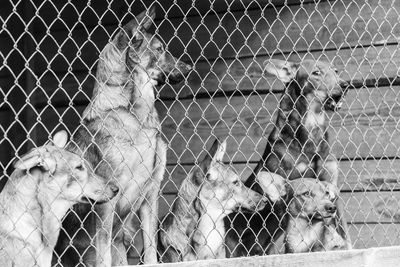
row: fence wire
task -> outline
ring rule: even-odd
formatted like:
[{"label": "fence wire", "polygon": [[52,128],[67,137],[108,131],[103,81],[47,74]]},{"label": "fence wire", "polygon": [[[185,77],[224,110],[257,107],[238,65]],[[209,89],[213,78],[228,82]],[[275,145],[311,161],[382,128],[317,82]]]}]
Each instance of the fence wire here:
[{"label": "fence wire", "polygon": [[396,1],[280,1],[276,0],[206,1],[25,1],[1,0],[0,17],[0,116],[1,184],[0,261],[2,266],[44,266],[51,261],[54,266],[120,265],[290,253],[299,253],[399,245],[399,127],[398,53],[400,3]]}]

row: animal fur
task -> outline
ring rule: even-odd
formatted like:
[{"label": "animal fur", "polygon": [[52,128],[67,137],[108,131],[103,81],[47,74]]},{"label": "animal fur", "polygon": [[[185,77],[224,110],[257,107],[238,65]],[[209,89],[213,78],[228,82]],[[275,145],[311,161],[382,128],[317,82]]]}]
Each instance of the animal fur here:
[{"label": "animal fur", "polygon": [[[144,244],[144,264],[157,263],[156,248],[156,238],[158,206],[158,196],[165,169],[166,159],[166,145],[161,137],[161,126],[155,106],[155,86],[160,85],[167,81],[174,83],[181,82],[191,69],[190,66],[176,59],[166,51],[163,43],[155,36],[147,32],[155,18],[155,9],[151,8],[148,13],[143,12],[123,27],[101,53],[97,67],[96,82],[90,105],[84,110],[82,125],[73,137],[74,143],[67,148],[73,151],[80,151],[96,168],[96,173],[108,180],[114,181],[121,187],[121,195],[105,205],[96,205],[93,213],[90,206],[81,205],[74,207],[75,213],[71,213],[64,221],[65,232],[61,235],[56,249],[57,255],[62,256],[61,261],[64,266],[74,266],[82,260],[85,264],[98,266],[127,265],[126,249],[123,240],[123,227],[131,213],[139,213]],[[69,247],[71,235],[73,236],[72,247]],[[82,221],[84,226],[84,232],[81,228]]]},{"label": "animal fur", "polygon": [[111,183],[107,185],[93,173],[91,166],[77,155],[64,150],[67,140],[67,135],[65,131],[60,131],[54,137],[54,145],[48,145],[36,148],[20,158],[14,165],[16,169],[0,195],[0,237],[0,266],[29,267],[29,266],[50,267],[53,250],[56,243],[61,226],[61,221],[66,213],[75,203],[100,202],[104,202],[114,197],[118,192],[118,187]]},{"label": "animal fur", "polygon": [[335,203],[339,191],[333,184],[326,182],[321,182],[312,178],[300,178],[290,182],[292,193],[292,197],[288,207],[288,214],[289,212],[287,227],[285,230],[285,253],[294,253],[324,251],[343,249],[346,247],[346,242],[338,233],[334,222],[337,209]]},{"label": "animal fur", "polygon": [[[326,112],[337,110],[341,105],[341,100],[346,91],[341,88],[347,87],[347,83],[340,79],[336,70],[327,62],[323,61],[305,60],[299,63],[271,59],[264,64],[266,72],[273,74],[285,83],[285,91],[280,100],[277,118],[274,128],[269,136],[267,145],[261,159],[251,175],[244,184],[261,193],[262,189],[256,180],[257,174],[264,171],[276,173],[289,180],[293,180],[303,177],[308,177],[330,182],[337,186],[338,174],[338,167],[335,157],[331,154],[329,146],[329,138],[327,130],[328,124],[326,117]],[[249,216],[233,214],[228,222],[233,221],[234,228],[227,234],[227,243],[231,244],[232,256],[262,255],[270,253],[273,246],[274,241],[280,237],[286,227],[287,220],[286,205],[290,201],[287,197],[274,205],[268,205],[261,213]],[[338,230],[347,242],[348,248],[352,248],[348,233],[347,224],[343,216],[344,208],[338,199],[338,213],[339,223]],[[251,229],[246,229],[249,224]]]},{"label": "animal fur", "polygon": [[248,188],[243,185],[238,174],[229,166],[225,165],[222,161],[226,148],[226,140],[219,145],[217,139],[199,167],[195,167],[189,174],[187,178],[183,181],[171,212],[163,220],[159,230],[159,253],[161,262],[172,262],[224,258],[226,257],[224,244],[225,228],[223,219],[229,214],[241,207],[250,210],[255,210],[262,209],[265,205],[263,201],[263,196]]}]

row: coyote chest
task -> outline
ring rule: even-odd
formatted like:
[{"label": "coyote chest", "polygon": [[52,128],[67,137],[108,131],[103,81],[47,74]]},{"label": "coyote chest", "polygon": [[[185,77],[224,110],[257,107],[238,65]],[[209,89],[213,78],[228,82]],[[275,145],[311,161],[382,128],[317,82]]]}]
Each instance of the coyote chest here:
[{"label": "coyote chest", "polygon": [[157,146],[158,142],[162,142],[157,128],[154,126],[158,124],[158,116],[153,116],[150,124],[139,121],[129,110],[123,108],[119,108],[105,112],[95,119],[96,122],[91,126],[91,129],[101,134],[101,139],[98,143],[103,154],[104,159],[101,164],[106,164],[110,165],[108,177],[118,177],[118,183],[123,191],[122,193],[130,198],[141,195],[138,192],[145,182],[151,178],[153,173],[157,159]]},{"label": "coyote chest", "polygon": [[303,124],[309,134],[308,138],[312,141],[317,145],[319,140],[323,139],[326,126],[326,118],[325,113],[321,112],[317,113],[316,112],[308,111],[303,120]]}]

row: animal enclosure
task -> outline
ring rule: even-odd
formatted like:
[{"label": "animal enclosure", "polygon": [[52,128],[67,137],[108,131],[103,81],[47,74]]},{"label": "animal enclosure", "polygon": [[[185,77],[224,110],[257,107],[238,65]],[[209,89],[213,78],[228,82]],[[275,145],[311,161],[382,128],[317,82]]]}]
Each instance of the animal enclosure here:
[{"label": "animal enclosure", "polygon": [[[343,201],[353,248],[365,248],[400,245],[400,161],[399,157],[400,139],[400,82],[399,78],[400,54],[399,44],[400,32],[400,2],[375,0],[361,1],[290,0],[162,1],[143,0],[85,1],[0,0],[0,135],[1,184],[6,183],[13,169],[12,162],[33,147],[42,145],[61,129],[66,129],[72,135],[80,123],[83,111],[90,102],[95,81],[95,75],[100,53],[125,23],[141,12],[155,5],[157,15],[151,30],[163,40],[166,49],[177,58],[194,66],[183,82],[173,86],[167,83],[157,88],[155,105],[162,125],[161,134],[167,145],[167,165],[159,196],[159,219],[170,210],[182,182],[188,174],[201,161],[216,137],[223,138],[227,136],[227,148],[224,161],[236,170],[244,181],[249,177],[262,155],[275,122],[280,99],[284,91],[284,84],[277,78],[264,72],[263,62],[270,58],[299,62],[305,59],[327,60],[338,69],[340,77],[350,84],[343,106],[339,111],[328,113],[330,149],[338,161],[340,197]],[[132,264],[139,263],[143,244],[139,230],[129,243],[129,259]],[[139,229],[139,217],[130,226]]]}]

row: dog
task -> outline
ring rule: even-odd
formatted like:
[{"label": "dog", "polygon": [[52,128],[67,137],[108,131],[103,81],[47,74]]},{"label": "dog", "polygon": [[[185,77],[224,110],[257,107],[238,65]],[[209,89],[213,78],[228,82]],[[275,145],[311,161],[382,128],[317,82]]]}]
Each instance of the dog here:
[{"label": "dog", "polygon": [[[158,223],[158,196],[166,165],[166,145],[161,136],[161,126],[155,106],[155,86],[164,84],[167,80],[171,84],[181,82],[191,70],[191,66],[178,60],[166,51],[163,43],[158,37],[147,32],[155,18],[155,6],[147,12],[143,12],[123,27],[100,53],[93,95],[90,103],[84,112],[81,125],[74,135],[68,149],[75,152],[83,153],[84,157],[96,167],[96,173],[109,180],[113,180],[119,185],[121,192],[118,197],[108,203],[94,206],[95,212],[91,212],[92,207],[88,205],[77,205],[62,223],[65,230],[60,236],[56,249],[55,262],[60,255],[63,266],[76,266],[81,260],[87,265],[103,266],[118,265],[127,265],[126,249],[123,240],[123,227],[131,213],[138,213],[141,220],[141,228],[143,232],[144,256],[144,264],[157,263],[156,245],[156,234]],[[80,229],[83,222],[84,229]],[[73,237],[72,242],[69,237]]]},{"label": "dog", "polygon": [[68,210],[76,203],[98,203],[105,202],[113,198],[118,192],[118,187],[112,183],[107,183],[95,175],[89,163],[83,160],[76,154],[64,150],[67,140],[67,135],[64,130],[54,134],[53,145],[49,144],[44,146],[35,148],[20,158],[14,165],[15,169],[0,196],[0,212],[1,216],[0,223],[0,266],[7,266],[26,267],[31,266],[50,267],[53,250],[56,243],[61,226],[61,220]]},{"label": "dog", "polygon": [[[160,226],[158,253],[161,262],[174,262],[209,259],[226,258],[224,242],[225,228],[223,219],[232,212],[241,208],[251,211],[261,210],[265,205],[265,200],[262,195],[244,186],[239,176],[229,165],[225,165],[222,161],[226,150],[226,140],[221,143],[217,139],[202,162],[189,173],[187,178],[183,181],[171,212],[165,216]],[[270,178],[270,186],[268,192],[271,198],[278,199],[280,195],[279,184],[284,179],[274,181]],[[269,178],[264,178],[264,182]]]},{"label": "dog", "polygon": [[298,253],[305,252],[326,251],[344,249],[346,246],[345,240],[339,235],[333,221],[335,218],[337,209],[335,203],[339,190],[333,185],[325,181],[319,181],[313,178],[300,178],[290,182],[293,195],[288,206],[289,219],[285,231],[285,253]]},{"label": "dog", "polygon": [[[262,194],[262,189],[256,180],[258,173],[266,171],[275,173],[289,180],[305,177],[313,178],[323,181],[328,181],[337,187],[338,175],[338,165],[334,156],[330,153],[328,132],[327,131],[328,123],[326,117],[326,112],[338,110],[341,106],[342,99],[346,92],[348,84],[343,80],[339,78],[337,70],[326,61],[304,60],[300,63],[271,59],[264,63],[266,72],[272,74],[285,83],[285,91],[281,98],[275,125],[269,136],[267,144],[261,159],[250,177],[246,180],[245,185]],[[240,256],[269,254],[273,246],[274,241],[281,236],[287,222],[285,203],[289,202],[288,195],[273,206],[269,205],[258,214],[249,216],[232,214],[230,220],[225,221],[228,225],[231,221],[234,226],[232,231],[228,231],[227,238],[233,252],[231,256]],[[338,230],[347,243],[347,247],[351,249],[351,242],[349,236],[342,203],[338,199]],[[251,229],[246,229],[249,224]]]}]

